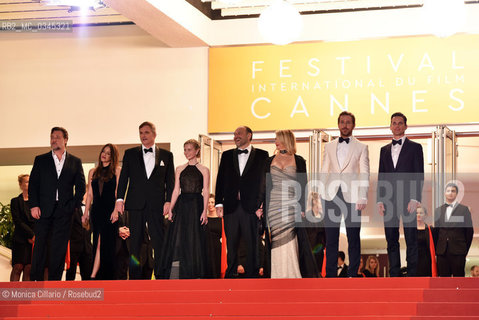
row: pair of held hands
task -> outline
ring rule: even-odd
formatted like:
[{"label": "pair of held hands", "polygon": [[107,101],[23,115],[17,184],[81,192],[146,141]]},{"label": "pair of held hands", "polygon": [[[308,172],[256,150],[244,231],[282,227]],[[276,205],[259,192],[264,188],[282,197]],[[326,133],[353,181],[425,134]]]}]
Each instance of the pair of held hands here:
[{"label": "pair of held hands", "polygon": [[[123,214],[124,212],[124,202],[120,200],[116,202],[115,209],[113,213],[112,214],[111,219],[112,223],[116,222],[118,219],[118,213]],[[172,216],[173,218],[173,213],[172,211],[173,209],[170,202],[165,202],[163,209],[163,214],[169,221],[173,221]],[[204,210],[200,218],[201,224],[201,225],[205,225],[208,222],[206,210]],[[128,237],[129,235],[129,230],[128,232]]]},{"label": "pair of held hands", "polygon": [[[218,217],[221,218],[223,217],[224,213],[223,207],[221,206],[217,207],[216,208],[216,212]],[[258,209],[257,209],[255,213],[258,218],[258,219],[262,219],[261,218],[263,214],[263,210],[262,206]]]},{"label": "pair of held hands", "polygon": [[[421,206],[420,202],[419,202],[415,200],[410,200],[408,204],[408,205],[407,209],[409,213],[413,213],[416,212],[417,208]],[[382,216],[384,216],[385,210],[384,204],[382,202],[378,202],[377,204],[379,213]]]}]

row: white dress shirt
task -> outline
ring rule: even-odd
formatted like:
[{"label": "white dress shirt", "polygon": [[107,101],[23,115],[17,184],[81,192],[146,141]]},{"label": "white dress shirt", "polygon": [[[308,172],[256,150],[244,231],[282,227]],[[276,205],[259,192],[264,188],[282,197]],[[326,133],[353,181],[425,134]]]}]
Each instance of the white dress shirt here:
[{"label": "white dress shirt", "polygon": [[[52,149],[52,154],[54,161],[56,169],[57,175],[57,179],[59,178],[65,162],[66,154],[66,150],[64,151],[62,155],[61,160],[59,159],[58,158],[54,151]],[[56,201],[58,201],[58,188],[56,191]]]},{"label": "white dress shirt", "polygon": [[403,145],[404,145],[405,139],[407,137],[403,136],[398,140],[402,140],[401,144],[392,145],[391,150],[391,154],[393,162],[394,168],[396,168],[396,167],[401,150]]},{"label": "white dress shirt", "polygon": [[153,170],[155,166],[155,157],[156,149],[154,144],[152,147],[153,152],[147,152],[146,154],[144,150],[149,149],[142,145],[142,148],[143,158],[145,166],[147,177],[149,179]]},{"label": "white dress shirt", "polygon": [[457,204],[457,201],[452,202],[454,203],[448,204],[449,203],[445,203],[449,205],[448,206],[446,209],[446,221],[450,221],[449,220],[451,216],[453,211]]},{"label": "white dress shirt", "polygon": [[[252,148],[251,144],[245,149],[248,150],[248,153],[246,153],[238,154],[238,161],[240,173],[240,175],[242,175],[247,162],[251,153]],[[243,149],[238,149],[241,150],[245,150]]]},{"label": "white dress shirt", "polygon": [[340,169],[343,169],[344,167],[345,162],[349,153],[351,140],[351,137],[348,138],[350,139],[349,143],[346,143],[345,141],[341,143],[340,144],[338,140],[337,149],[337,158]]}]

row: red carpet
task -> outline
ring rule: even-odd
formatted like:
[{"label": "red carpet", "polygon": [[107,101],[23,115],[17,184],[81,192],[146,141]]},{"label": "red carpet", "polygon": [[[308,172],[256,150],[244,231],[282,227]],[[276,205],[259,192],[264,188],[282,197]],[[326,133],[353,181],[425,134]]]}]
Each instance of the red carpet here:
[{"label": "red carpet", "polygon": [[311,279],[207,280],[115,281],[12,283],[0,283],[0,292],[21,288],[51,288],[99,288],[104,290],[104,301],[0,301],[0,319],[90,319],[94,320],[113,319],[158,319],[191,320],[216,319],[220,320],[249,319],[267,320],[320,319],[348,320],[359,319],[431,319],[479,319],[479,279],[465,278],[392,278],[370,279]]}]

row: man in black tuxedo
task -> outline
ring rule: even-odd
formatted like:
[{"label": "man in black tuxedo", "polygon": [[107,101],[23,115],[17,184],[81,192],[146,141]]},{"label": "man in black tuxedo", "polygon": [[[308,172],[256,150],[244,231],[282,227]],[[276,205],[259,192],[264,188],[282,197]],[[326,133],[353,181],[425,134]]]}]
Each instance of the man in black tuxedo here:
[{"label": "man in black tuxedo", "polygon": [[439,277],[465,277],[465,269],[466,257],[472,242],[474,231],[470,212],[467,206],[462,205],[456,200],[458,192],[458,186],[450,182],[445,189],[445,195],[446,203],[436,209],[434,217],[435,222],[434,231],[437,239],[436,244],[437,266]]},{"label": "man in black tuxedo", "polygon": [[251,278],[258,277],[259,268],[258,247],[259,230],[261,225],[260,219],[262,215],[261,204],[262,199],[261,192],[261,184],[264,180],[265,170],[265,165],[268,155],[266,151],[252,147],[251,142],[253,134],[252,130],[245,125],[236,129],[234,133],[234,142],[238,148],[226,151],[222,154],[216,184],[216,201],[217,213],[219,217],[224,217],[224,225],[227,242],[227,263],[226,278],[231,278],[236,275],[238,262],[238,250],[240,238],[244,238],[247,252],[245,267],[245,277]]},{"label": "man in black tuxedo", "polygon": [[[30,176],[29,189],[29,203],[33,219],[37,219],[35,227],[35,239],[32,262],[31,280],[44,280],[44,268],[48,265],[48,280],[61,280],[71,228],[74,209],[80,206],[85,190],[85,180],[81,160],[65,151],[68,139],[68,133],[66,129],[54,126],[51,130],[50,141],[52,151],[36,157]],[[47,243],[49,243],[49,261],[46,263],[47,249]]]},{"label": "man in black tuxedo", "polygon": [[392,114],[390,128],[393,134],[392,142],[381,148],[380,154],[377,199],[379,213],[384,216],[385,231],[389,263],[389,273],[391,277],[397,277],[401,275],[401,268],[399,238],[399,230],[400,218],[402,218],[407,249],[406,259],[408,276],[415,276],[418,262],[416,209],[421,200],[424,177],[424,163],[422,146],[405,137],[405,131],[407,127],[407,117],[403,114],[398,112]]},{"label": "man in black tuxedo", "polygon": [[173,153],[155,146],[156,128],[152,122],[144,122],[139,127],[139,134],[142,145],[125,151],[117,191],[117,197],[116,210],[121,213],[126,209],[130,215],[130,256],[129,279],[142,279],[142,269],[139,262],[143,238],[146,232],[151,240],[154,253],[155,266],[154,267],[155,276],[158,280],[161,255],[161,248],[164,240],[163,215],[168,212],[175,181],[173,158]]}]

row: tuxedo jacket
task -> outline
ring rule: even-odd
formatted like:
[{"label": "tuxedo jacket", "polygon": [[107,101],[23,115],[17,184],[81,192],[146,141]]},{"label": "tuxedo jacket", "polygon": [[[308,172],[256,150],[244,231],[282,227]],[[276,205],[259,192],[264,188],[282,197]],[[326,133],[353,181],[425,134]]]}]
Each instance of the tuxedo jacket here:
[{"label": "tuxedo jacket", "polygon": [[216,184],[216,193],[215,198],[216,204],[223,204],[224,210],[224,214],[229,214],[234,212],[239,204],[247,212],[251,214],[255,214],[255,212],[260,206],[262,202],[261,186],[265,172],[265,165],[268,158],[268,152],[252,147],[250,154],[242,175],[240,174],[237,149],[225,151],[222,155],[218,172]]},{"label": "tuxedo jacket", "polygon": [[173,153],[155,146],[155,166],[149,178],[147,176],[145,165],[143,158],[143,151],[141,146],[125,150],[117,191],[117,198],[125,200],[125,210],[144,210],[147,206],[156,210],[162,211],[165,202],[170,202],[174,186],[175,178],[173,158]]},{"label": "tuxedo jacket", "polygon": [[23,198],[23,194],[18,195],[20,196],[11,199],[11,213],[13,222],[15,227],[14,232],[13,240],[18,243],[28,244],[28,239],[34,238],[34,230],[33,232],[34,224],[34,219],[31,215],[28,203],[25,202]]},{"label": "tuxedo jacket", "polygon": [[343,278],[347,278],[348,276],[348,265],[344,264],[342,269],[339,275],[337,276]]},{"label": "tuxedo jacket", "polygon": [[[382,147],[380,153],[378,182],[377,197],[377,202],[383,202],[386,206],[388,202],[396,203],[400,201],[406,205],[412,199],[421,202],[424,177],[424,160],[422,146],[418,143],[412,141],[405,137],[405,139],[399,155],[396,167],[394,167],[391,151],[392,143]],[[387,189],[384,185],[392,186],[393,194],[389,194]]]},{"label": "tuxedo jacket", "polygon": [[321,198],[327,201],[332,201],[336,195],[340,186],[345,201],[349,203],[357,203],[359,199],[367,199],[368,195],[370,169],[369,168],[369,157],[368,146],[351,136],[349,144],[349,152],[344,163],[343,168],[341,168],[337,157],[338,139],[335,139],[325,145],[323,160],[321,168],[321,180],[325,189],[321,188]]},{"label": "tuxedo jacket", "polygon": [[446,251],[451,254],[458,255],[462,255],[466,256],[468,252],[472,242],[474,231],[470,212],[467,206],[458,203],[451,213],[450,219],[446,222],[446,204],[436,208],[434,217],[435,221],[435,225],[434,229],[437,240],[436,241],[436,255],[442,255],[446,253]]},{"label": "tuxedo jacket", "polygon": [[58,204],[57,208],[65,212],[73,214],[74,209],[80,206],[85,192],[85,179],[81,160],[66,151],[65,156],[65,161],[59,177],[57,177],[57,172],[52,153],[51,151],[36,157],[34,163],[30,176],[28,193],[29,195],[29,208],[40,207],[41,213],[41,217],[48,218],[53,214],[55,208],[56,198],[56,192],[58,189]]}]

